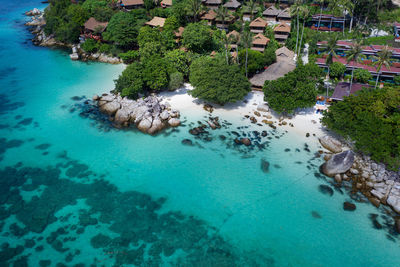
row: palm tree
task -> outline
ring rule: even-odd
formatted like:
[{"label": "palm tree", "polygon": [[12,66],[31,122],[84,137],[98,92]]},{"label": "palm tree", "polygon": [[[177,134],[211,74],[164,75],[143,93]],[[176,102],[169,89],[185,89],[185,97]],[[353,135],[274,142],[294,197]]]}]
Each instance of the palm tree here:
[{"label": "palm tree", "polygon": [[338,35],[334,34],[336,35],[332,35],[328,40],[327,43],[324,47],[326,51],[327,56],[326,60],[326,64],[328,67],[328,75],[329,77],[330,70],[330,66],[333,62],[333,58],[338,58],[336,51],[338,48],[337,42],[338,40]]},{"label": "palm tree", "polygon": [[304,33],[305,24],[308,18],[310,13],[310,9],[306,6],[303,6],[302,9],[303,25],[300,41],[299,49],[297,50],[299,50],[298,55],[300,55],[302,46],[303,35]]},{"label": "palm tree", "polygon": [[228,37],[225,31],[222,31],[222,39],[225,49],[225,54],[227,66],[229,63],[228,52],[228,48],[231,42],[231,37]]},{"label": "palm tree", "polygon": [[252,43],[252,35],[250,31],[246,30],[245,30],[240,38],[242,43],[245,48],[246,53],[245,60],[245,72],[247,78],[248,76],[248,71],[247,67],[248,63],[248,50]]},{"label": "palm tree", "polygon": [[254,12],[256,9],[256,2],[252,0],[250,0],[249,2],[248,0],[246,7],[245,5],[245,10],[249,11],[250,12],[251,20],[255,19],[254,18]]},{"label": "palm tree", "polygon": [[296,46],[295,53],[297,53],[298,44],[299,38],[299,16],[301,12],[302,8],[301,4],[301,0],[296,0],[294,4],[295,5],[292,5],[290,9],[290,13],[293,17],[293,15],[297,16],[297,31]]},{"label": "palm tree", "polygon": [[323,12],[324,0],[318,0],[318,1],[320,5],[320,14],[319,18],[317,31],[319,30],[321,21],[322,13]]},{"label": "palm tree", "polygon": [[222,25],[225,26],[225,22],[227,18],[228,19],[230,15],[227,8],[221,5],[220,5],[216,11],[217,15],[216,18],[221,21],[222,21]]},{"label": "palm tree", "polygon": [[376,67],[377,71],[377,77],[375,85],[375,89],[377,86],[380,75],[380,72],[383,65],[390,69],[390,60],[392,56],[392,50],[390,50],[388,46],[384,46],[381,51],[378,52],[378,54],[377,61],[373,63]]},{"label": "palm tree", "polygon": [[204,6],[202,4],[202,0],[188,0],[187,11],[192,17],[193,15],[193,20],[196,22],[200,13],[204,10]]},{"label": "palm tree", "polygon": [[[358,41],[354,42],[350,50],[347,54],[347,63],[353,61],[356,63],[360,63],[363,49],[362,47],[363,43],[362,39],[361,41]],[[354,68],[354,63],[352,67],[352,72],[350,84],[350,88],[351,90],[353,80]]]}]

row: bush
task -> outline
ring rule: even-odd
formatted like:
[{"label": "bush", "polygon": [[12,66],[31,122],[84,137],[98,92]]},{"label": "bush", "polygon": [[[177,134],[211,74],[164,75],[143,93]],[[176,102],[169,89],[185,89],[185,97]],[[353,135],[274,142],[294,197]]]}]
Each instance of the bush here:
[{"label": "bush", "polygon": [[356,69],[355,71],[354,69],[353,79],[358,82],[361,83],[366,83],[373,78],[372,77],[372,76],[368,70],[362,69]]},{"label": "bush", "polygon": [[122,96],[126,96],[133,99],[137,98],[139,93],[143,92],[144,82],[143,83],[142,71],[143,67],[139,62],[135,62],[126,68],[115,82],[115,91],[120,92]]},{"label": "bush", "polygon": [[212,32],[210,28],[202,23],[192,23],[187,25],[183,34],[183,40],[182,44],[186,47],[194,52],[199,53],[204,53],[212,51],[214,46],[214,41],[212,36]]},{"label": "bush", "polygon": [[81,47],[85,52],[92,53],[96,53],[99,48],[99,43],[93,39],[89,38],[90,39],[86,39],[84,43],[81,46]]},{"label": "bush", "polygon": [[394,81],[396,85],[400,85],[400,76],[398,75],[394,77]]},{"label": "bush", "polygon": [[138,51],[134,50],[130,50],[130,51],[124,53],[120,53],[118,56],[122,59],[125,64],[129,64],[137,60],[139,60],[140,56]]},{"label": "bush", "polygon": [[247,93],[250,92],[250,84],[248,80],[240,70],[239,65],[227,65],[223,57],[217,58],[212,58],[208,56],[204,56],[194,60],[190,68],[190,75],[189,79],[194,88],[190,93],[193,96],[204,100],[214,102],[222,105],[226,103],[242,100]]},{"label": "bush", "polygon": [[398,108],[400,101],[400,91],[396,88],[387,88],[372,90],[361,90],[357,96],[350,96],[330,107],[329,112],[325,112],[321,122],[329,128],[345,137],[350,137],[355,143],[355,147],[361,151],[370,155],[373,160],[382,162],[396,170],[400,165],[400,134],[399,125],[400,111]]},{"label": "bush", "polygon": [[264,52],[265,65],[269,66],[270,65],[276,62],[276,52],[275,54],[276,48],[274,47],[268,47]]},{"label": "bush", "polygon": [[332,78],[337,78],[337,79],[341,78],[344,74],[346,70],[346,66],[343,64],[339,62],[333,62],[330,66],[330,71],[329,76]]},{"label": "bush", "polygon": [[112,46],[108,44],[102,43],[104,44],[101,44],[99,48],[99,52],[102,53],[109,54],[111,50]]},{"label": "bush", "polygon": [[170,75],[169,90],[173,91],[179,88],[183,85],[184,79],[183,74],[179,72],[175,72]]},{"label": "bush", "polygon": [[[261,52],[252,50],[247,48],[248,52],[248,61],[247,66],[248,74],[251,75],[264,68],[267,64],[266,65],[266,60],[267,58]],[[239,51],[239,60],[243,73],[245,72],[246,54],[246,49],[244,49]]]}]

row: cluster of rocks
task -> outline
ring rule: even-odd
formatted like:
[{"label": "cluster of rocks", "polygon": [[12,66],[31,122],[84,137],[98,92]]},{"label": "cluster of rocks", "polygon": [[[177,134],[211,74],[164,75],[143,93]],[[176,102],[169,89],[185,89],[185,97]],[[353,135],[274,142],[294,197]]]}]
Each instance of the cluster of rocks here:
[{"label": "cluster of rocks", "polygon": [[113,121],[116,127],[127,127],[134,124],[142,132],[150,134],[154,134],[170,126],[175,127],[179,126],[181,123],[179,119],[180,115],[179,111],[171,109],[169,103],[162,104],[156,96],[149,96],[143,99],[133,100],[113,94],[104,94],[101,96],[94,95],[92,100],[96,102],[101,112],[108,115],[110,120]]},{"label": "cluster of rocks", "polygon": [[343,151],[343,146],[341,142],[329,136],[325,136],[319,139],[321,145],[329,151],[324,157],[326,161],[321,167],[321,171],[326,175],[334,178],[337,183],[340,184],[344,181],[351,181],[353,185],[353,189],[360,192],[368,198],[372,204],[378,207],[381,204],[388,205],[393,208],[393,210],[400,214],[400,174],[386,169],[384,164],[378,164],[365,155],[358,155],[350,150]]},{"label": "cluster of rocks", "polygon": [[53,35],[45,35],[44,28],[46,24],[43,12],[35,8],[35,9],[25,12],[26,15],[31,17],[31,21],[25,23],[26,26],[30,26],[30,30],[34,35],[32,41],[35,45],[47,47],[58,46],[66,47],[71,48],[72,52],[69,57],[73,60],[92,61],[96,61],[113,64],[118,64],[123,63],[121,59],[117,57],[113,57],[103,53],[88,53],[83,50],[79,45],[81,44],[73,45],[56,40]]}]

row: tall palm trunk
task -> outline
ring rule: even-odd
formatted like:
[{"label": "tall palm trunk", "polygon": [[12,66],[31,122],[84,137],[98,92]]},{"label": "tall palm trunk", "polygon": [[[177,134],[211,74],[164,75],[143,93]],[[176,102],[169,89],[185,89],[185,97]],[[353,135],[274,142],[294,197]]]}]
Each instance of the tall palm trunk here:
[{"label": "tall palm trunk", "polygon": [[297,33],[296,44],[296,48],[295,52],[297,53],[298,46],[299,34],[299,16],[297,13]]},{"label": "tall palm trunk", "polygon": [[354,75],[353,77],[354,74],[354,65],[352,68],[352,72],[350,84],[350,91],[351,91],[353,80]]},{"label": "tall palm trunk", "polygon": [[321,4],[320,14],[319,18],[317,32],[319,30],[320,26],[321,20],[323,9],[323,1]]},{"label": "tall palm trunk", "polygon": [[237,63],[240,64],[239,56],[238,51],[238,43],[236,46],[236,53]]},{"label": "tall palm trunk", "polygon": [[300,43],[298,51],[298,55],[300,55],[302,47],[302,43],[304,31],[305,23],[305,19],[303,22],[302,34],[301,35]]},{"label": "tall palm trunk", "polygon": [[353,31],[352,30],[353,21],[354,17],[353,15],[354,13],[353,14],[354,10],[353,10],[350,23],[349,32]]},{"label": "tall palm trunk", "polygon": [[248,48],[246,48],[246,54],[245,63],[245,67],[246,79],[248,76],[248,72],[247,68],[248,60]]},{"label": "tall palm trunk", "polygon": [[375,85],[375,90],[377,87],[380,75],[380,71],[378,71],[378,73]]}]

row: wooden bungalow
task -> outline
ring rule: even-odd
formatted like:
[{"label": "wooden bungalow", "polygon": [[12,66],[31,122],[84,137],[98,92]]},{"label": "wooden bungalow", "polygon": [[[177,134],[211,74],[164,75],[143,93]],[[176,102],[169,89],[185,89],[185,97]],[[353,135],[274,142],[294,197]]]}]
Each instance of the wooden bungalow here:
[{"label": "wooden bungalow", "polygon": [[270,21],[274,22],[277,21],[277,17],[281,11],[276,8],[276,7],[272,5],[263,12],[263,17],[266,21]]},{"label": "wooden bungalow", "polygon": [[257,14],[258,12],[259,11],[255,10],[252,12],[251,13],[247,6],[243,6],[245,7],[242,7],[243,13],[243,20],[246,21],[251,21],[253,17],[254,18]]},{"label": "wooden bungalow", "polygon": [[163,8],[167,8],[172,6],[172,0],[162,0],[160,3],[161,7]]},{"label": "wooden bungalow", "polygon": [[394,26],[394,30],[395,42],[400,42],[400,23],[396,22],[395,22],[393,26]]},{"label": "wooden bungalow", "polygon": [[338,101],[342,101],[344,97],[347,97],[351,95],[355,95],[364,88],[370,88],[371,86],[367,84],[356,83],[352,83],[351,87],[349,82],[339,82],[336,86],[333,93],[331,97],[332,100]]},{"label": "wooden bungalow", "polygon": [[234,30],[230,32],[227,35],[228,38],[232,40],[235,40],[236,43],[232,43],[230,46],[231,50],[232,52],[232,50],[236,50],[237,46],[237,44],[235,44],[241,40],[240,39],[240,33]]},{"label": "wooden bungalow", "polygon": [[264,52],[264,51],[270,40],[269,38],[265,37],[262,33],[258,33],[257,35],[253,37],[252,45],[251,49],[257,51]]},{"label": "wooden bungalow", "polygon": [[288,38],[290,34],[291,28],[288,24],[284,23],[279,23],[281,24],[276,25],[274,29],[274,35],[276,40],[280,43],[285,43]]},{"label": "wooden bungalow", "polygon": [[145,23],[145,25],[151,26],[152,27],[156,27],[163,28],[164,26],[165,20],[166,20],[165,18],[157,17],[153,17],[153,19]]},{"label": "wooden bungalow", "polygon": [[96,18],[91,17],[85,22],[84,27],[84,36],[85,38],[89,38],[97,40],[101,40],[101,34],[106,28],[108,24],[108,22],[100,22],[95,19]]},{"label": "wooden bungalow", "polygon": [[311,21],[311,29],[321,31],[333,31],[337,32],[344,31],[345,26],[346,22],[346,18],[344,17],[338,17],[328,14],[317,14],[312,16]]},{"label": "wooden bungalow", "polygon": [[207,8],[215,10],[218,9],[218,5],[219,6],[224,3],[223,2],[222,0],[206,0],[204,3]]},{"label": "wooden bungalow", "polygon": [[290,24],[291,22],[291,18],[289,9],[288,8],[283,10],[277,15],[277,21],[286,23]]},{"label": "wooden bungalow", "polygon": [[241,6],[241,3],[236,0],[230,0],[224,4],[224,8],[225,6],[228,10],[235,11]]},{"label": "wooden bungalow", "polygon": [[129,10],[137,8],[141,8],[144,7],[144,1],[142,0],[120,0],[119,2],[120,6],[124,8]]},{"label": "wooden bungalow", "polygon": [[250,23],[250,31],[253,33],[264,33],[264,31],[268,24],[265,20],[259,17],[260,18],[257,18]]},{"label": "wooden bungalow", "polygon": [[201,20],[206,20],[208,25],[210,26],[213,25],[217,16],[217,13],[212,9],[210,10],[202,16],[201,15]]}]

